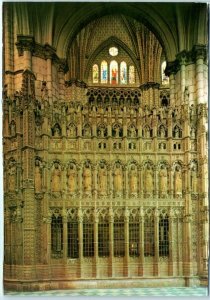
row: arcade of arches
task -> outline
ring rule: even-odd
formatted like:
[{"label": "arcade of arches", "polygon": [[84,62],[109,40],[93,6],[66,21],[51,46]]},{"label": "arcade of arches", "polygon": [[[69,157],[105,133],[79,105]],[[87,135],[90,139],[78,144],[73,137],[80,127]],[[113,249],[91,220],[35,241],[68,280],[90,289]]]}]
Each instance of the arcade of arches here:
[{"label": "arcade of arches", "polygon": [[207,4],[182,3],[4,3],[4,98],[3,102],[4,176],[4,284],[7,289],[26,290],[80,287],[131,286],[186,286],[206,284],[208,271],[208,212],[207,121]]}]

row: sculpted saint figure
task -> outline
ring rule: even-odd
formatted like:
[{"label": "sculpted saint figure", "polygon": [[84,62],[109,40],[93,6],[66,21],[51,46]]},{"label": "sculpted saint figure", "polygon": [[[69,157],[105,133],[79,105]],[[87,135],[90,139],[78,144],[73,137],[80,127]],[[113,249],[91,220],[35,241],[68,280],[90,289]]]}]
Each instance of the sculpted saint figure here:
[{"label": "sculpted saint figure", "polygon": [[90,165],[86,165],[83,172],[83,183],[84,191],[86,192],[90,192],[92,187],[92,177],[91,170],[89,166]]},{"label": "sculpted saint figure", "polygon": [[153,190],[153,172],[150,165],[148,165],[146,170],[145,171],[145,191],[148,192],[152,192]]},{"label": "sculpted saint figure", "polygon": [[67,172],[68,182],[68,183],[69,192],[73,192],[72,193],[76,191],[77,182],[76,178],[77,174],[73,164],[70,164],[70,166]]},{"label": "sculpted saint figure", "polygon": [[197,173],[196,170],[197,172],[195,165],[192,170],[192,192],[197,193]]},{"label": "sculpted saint figure", "polygon": [[12,119],[11,125],[10,123],[10,128],[11,136],[15,136],[16,132],[16,126],[14,121]]},{"label": "sculpted saint figure", "polygon": [[160,192],[165,193],[167,192],[167,171],[165,167],[163,166],[161,166],[161,169],[159,175],[160,176],[159,181],[159,186]]},{"label": "sculpted saint figure", "polygon": [[98,177],[98,185],[99,191],[101,194],[105,194],[107,190],[107,172],[105,167],[104,166],[103,164],[99,170]]},{"label": "sculpted saint figure", "polygon": [[178,166],[176,167],[175,176],[175,193],[178,194],[182,193],[182,175],[180,166]]},{"label": "sculpted saint figure", "polygon": [[123,187],[122,172],[119,162],[116,166],[116,167],[114,171],[114,188],[115,192],[121,192]]},{"label": "sculpted saint figure", "polygon": [[16,188],[16,165],[15,167],[14,162],[10,167],[8,171],[8,190],[10,191],[14,191]]},{"label": "sculpted saint figure", "polygon": [[40,163],[38,159],[36,159],[35,164],[35,192],[41,192],[42,188],[42,176],[40,167]]},{"label": "sculpted saint figure", "polygon": [[57,163],[54,164],[54,169],[52,173],[52,178],[51,183],[52,181],[52,191],[55,192],[59,192],[61,189],[61,172],[59,168],[59,164]]},{"label": "sculpted saint figure", "polygon": [[130,175],[130,192],[132,193],[136,193],[137,191],[137,183],[138,181],[137,176],[137,172],[135,167],[134,164],[131,168]]}]

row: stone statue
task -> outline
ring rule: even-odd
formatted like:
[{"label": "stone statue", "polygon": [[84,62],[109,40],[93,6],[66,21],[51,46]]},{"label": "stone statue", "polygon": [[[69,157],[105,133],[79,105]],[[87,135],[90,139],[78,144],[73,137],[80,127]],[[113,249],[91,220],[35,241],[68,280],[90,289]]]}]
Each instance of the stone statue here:
[{"label": "stone statue", "polygon": [[76,191],[77,183],[77,174],[75,168],[73,164],[70,164],[69,168],[67,172],[68,182],[68,189],[70,193],[74,193]]},{"label": "stone statue", "polygon": [[8,172],[8,190],[11,191],[15,191],[16,187],[16,167],[14,161],[10,166]]},{"label": "stone statue", "polygon": [[59,168],[59,164],[56,162],[54,165],[54,169],[52,173],[52,181],[51,179],[52,187],[52,192],[60,192],[61,190],[61,172]]},{"label": "stone statue", "polygon": [[84,127],[84,128],[83,132],[85,137],[90,137],[91,135],[91,130],[89,126],[88,126]]},{"label": "stone statue", "polygon": [[42,188],[42,175],[40,167],[40,163],[38,159],[36,159],[35,164],[35,183],[34,181],[35,187],[35,192],[37,192],[37,193],[41,192]]},{"label": "stone statue", "polygon": [[150,138],[150,129],[151,128],[147,127],[145,129],[145,136],[146,138]]},{"label": "stone statue", "polygon": [[159,185],[160,193],[167,193],[167,171],[165,167],[166,166],[161,166],[161,169],[159,175]]},{"label": "stone statue", "polygon": [[130,174],[130,192],[132,193],[136,193],[137,191],[138,177],[136,169],[134,165],[131,167]]},{"label": "stone statue", "polygon": [[99,193],[102,194],[106,194],[107,190],[107,172],[105,167],[103,166],[105,165],[102,165],[99,170],[98,175],[98,185]]},{"label": "stone statue", "polygon": [[90,192],[92,187],[92,177],[91,170],[89,165],[86,165],[83,171],[83,187],[85,192]]},{"label": "stone statue", "polygon": [[121,167],[119,163],[118,164],[117,162],[116,167],[114,171],[114,190],[116,193],[121,192],[123,187],[123,183],[122,172]]},{"label": "stone statue", "polygon": [[71,137],[75,137],[76,135],[76,130],[74,126],[69,126],[67,129],[67,136]]},{"label": "stone statue", "polygon": [[174,132],[174,136],[175,138],[179,138],[179,128],[177,127],[175,127]]},{"label": "stone statue", "polygon": [[14,121],[12,121],[10,125],[10,130],[11,136],[15,136],[16,132],[16,125]]},{"label": "stone statue", "polygon": [[136,137],[136,131],[134,126],[131,126],[130,129],[130,137],[132,138]]},{"label": "stone statue", "polygon": [[54,135],[55,137],[59,137],[61,135],[61,131],[58,125],[56,124],[54,128]]},{"label": "stone statue", "polygon": [[197,193],[197,173],[196,166],[193,166],[192,170],[191,181],[192,179],[191,184],[192,192],[195,193]]},{"label": "stone statue", "polygon": [[153,172],[150,165],[148,165],[146,170],[145,171],[145,182],[144,180],[145,188],[145,192],[152,192],[153,190]]},{"label": "stone statue", "polygon": [[191,132],[191,138],[195,139],[196,137],[196,132],[194,127],[192,127]]},{"label": "stone statue", "polygon": [[165,137],[165,130],[163,126],[161,126],[160,129],[160,137],[163,138]]},{"label": "stone statue", "polygon": [[175,194],[182,194],[182,178],[181,167],[179,166],[177,166],[175,172],[175,176],[174,174],[175,178],[174,178],[175,180]]}]

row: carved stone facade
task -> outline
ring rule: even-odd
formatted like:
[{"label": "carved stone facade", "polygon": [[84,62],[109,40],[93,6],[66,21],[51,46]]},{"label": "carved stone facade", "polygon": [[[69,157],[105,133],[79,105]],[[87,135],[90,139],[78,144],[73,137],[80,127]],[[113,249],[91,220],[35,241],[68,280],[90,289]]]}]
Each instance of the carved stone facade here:
[{"label": "carved stone facade", "polygon": [[[23,9],[25,4],[7,4],[5,8],[5,87],[3,107],[4,117],[4,199],[5,241],[4,280],[5,288],[22,289],[62,288],[83,286],[82,280],[104,279],[97,286],[112,285],[111,280],[119,287],[123,278],[130,281],[130,286],[143,286],[149,277],[154,286],[161,285],[167,276],[168,285],[181,286],[198,285],[207,278],[208,242],[208,207],[207,192],[208,188],[207,127],[207,77],[206,46],[194,45],[186,51],[176,51],[172,62],[168,63],[166,73],[170,82],[165,86],[161,80],[161,64],[170,52],[164,51],[157,37],[142,24],[129,17],[113,15],[100,18],[91,22],[78,33],[78,38],[70,42],[66,60],[59,58],[59,50],[24,32],[11,32],[8,26],[9,18],[12,14],[12,22],[21,21],[11,13],[13,9],[18,11],[18,5]],[[119,64],[123,60],[136,68],[135,84],[120,84],[92,84],[92,63],[98,63],[109,54],[105,50],[114,45],[120,52],[116,60]],[[106,32],[107,40],[103,43],[104,24],[115,24],[116,37],[111,36],[111,31]],[[132,26],[138,46],[136,59],[134,40],[126,28]],[[94,23],[98,24],[97,36],[90,38]],[[11,66],[8,58],[13,56],[15,68]],[[81,51],[79,67],[76,49]],[[10,49],[8,43],[15,40],[14,48]],[[89,36],[90,50],[85,46]],[[120,37],[125,36],[125,47]],[[156,52],[150,50],[155,46]],[[141,4],[136,6],[141,10]]]}]

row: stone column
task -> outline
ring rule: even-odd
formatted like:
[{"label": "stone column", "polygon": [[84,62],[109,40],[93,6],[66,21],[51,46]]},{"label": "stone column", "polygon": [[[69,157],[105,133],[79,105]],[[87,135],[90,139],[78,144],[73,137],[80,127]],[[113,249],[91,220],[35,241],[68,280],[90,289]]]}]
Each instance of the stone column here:
[{"label": "stone column", "polygon": [[155,249],[154,266],[154,276],[159,276],[159,215],[158,208],[155,208],[154,217],[154,235],[155,245]]},{"label": "stone column", "polygon": [[176,85],[175,74],[173,73],[171,73],[169,77],[170,87],[170,105],[175,105],[176,95],[175,97],[176,92],[175,85]]},{"label": "stone column", "polygon": [[181,89],[181,104],[184,103],[185,98],[184,100],[185,85],[186,83],[185,77],[186,67],[185,68],[186,58],[186,54],[184,51],[182,55],[181,53],[180,61],[181,69],[180,68]]},{"label": "stone column", "polygon": [[77,177],[78,183],[78,195],[80,199],[82,198],[83,194],[83,184],[82,169],[82,165],[78,165],[77,171],[78,173],[78,179]]},{"label": "stone column", "polygon": [[140,219],[139,226],[140,226],[139,231],[139,254],[140,252],[139,261],[139,267],[138,274],[139,276],[143,276],[144,274],[144,214],[143,207],[141,207],[140,210],[140,216],[139,221]]},{"label": "stone column", "polygon": [[129,190],[129,185],[128,170],[128,166],[124,166],[124,193],[126,200],[130,191]]},{"label": "stone column", "polygon": [[50,57],[48,57],[47,60],[47,81],[48,95],[49,103],[52,104],[52,62]]},{"label": "stone column", "polygon": [[93,265],[94,271],[93,269],[94,277],[97,278],[98,276],[98,272],[97,268],[98,264],[98,224],[99,220],[98,217],[98,213],[96,209],[95,208],[94,215],[94,267]]},{"label": "stone column", "polygon": [[97,198],[98,187],[97,186],[97,167],[95,164],[92,169],[93,171],[93,195],[95,201]]},{"label": "stone column", "polygon": [[67,215],[65,207],[63,209],[63,214],[62,212],[63,218],[62,216],[63,226],[63,257],[64,263],[66,263],[68,250],[67,247],[68,249],[68,238],[67,233],[68,235],[67,228]]},{"label": "stone column", "polygon": [[192,259],[192,240],[191,236],[192,226],[191,224],[192,220],[192,216],[185,213],[187,212],[185,210],[184,221],[183,219],[184,240],[185,242],[183,243],[184,251],[185,254],[183,259],[183,274],[185,277],[186,282],[186,286],[190,286],[190,278],[188,277],[192,276],[193,272]]},{"label": "stone column", "polygon": [[158,179],[159,176],[157,167],[155,165],[154,170],[154,196],[157,197],[158,195],[159,189],[159,185],[158,187],[159,179],[158,181],[159,177]]},{"label": "stone column", "polygon": [[195,46],[194,49],[196,57],[196,84],[197,102],[198,104],[203,103],[207,103],[207,99],[204,96],[204,61],[206,54],[206,48],[202,46]]},{"label": "stone column", "polygon": [[139,173],[139,194],[140,198],[143,198],[144,191],[143,178],[143,171],[142,167],[139,167],[138,171]]},{"label": "stone column", "polygon": [[107,168],[108,174],[108,193],[110,197],[110,199],[112,199],[113,193],[113,180],[112,167],[110,164]]},{"label": "stone column", "polygon": [[174,226],[174,216],[173,211],[174,210],[170,209],[169,214],[169,233],[168,231],[169,239],[169,259],[168,270],[168,274],[169,276],[173,276],[174,272],[174,263],[173,259],[174,255],[174,241],[173,237],[174,231],[173,224]]},{"label": "stone column", "polygon": [[169,170],[168,168],[169,176],[169,193],[170,197],[174,198],[174,174],[172,166],[170,166]]},{"label": "stone column", "polygon": [[109,247],[109,255],[108,272],[108,276],[111,277],[112,277],[113,273],[112,272],[113,263],[114,251],[114,241],[113,230],[114,216],[112,207],[110,207],[109,212],[109,242],[110,240]]},{"label": "stone column", "polygon": [[129,211],[126,206],[124,214],[124,222],[125,238],[125,254],[124,263],[124,267],[123,274],[124,272],[124,277],[129,277]]},{"label": "stone column", "polygon": [[79,276],[81,279],[83,271],[82,269],[83,253],[83,215],[82,210],[80,207],[78,210],[78,229],[79,233],[78,231],[79,243]]},{"label": "stone column", "polygon": [[24,55],[25,70],[26,69],[27,69],[31,71],[32,69],[32,58],[31,51],[32,50],[29,49],[25,50]]}]

